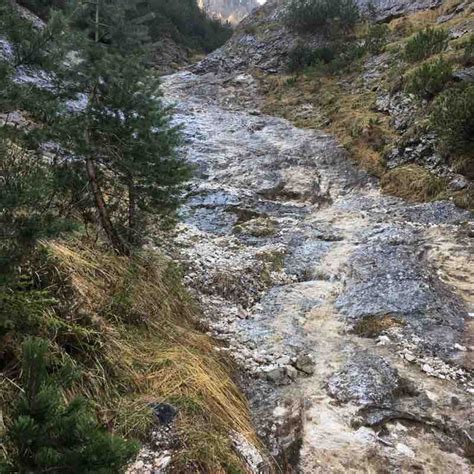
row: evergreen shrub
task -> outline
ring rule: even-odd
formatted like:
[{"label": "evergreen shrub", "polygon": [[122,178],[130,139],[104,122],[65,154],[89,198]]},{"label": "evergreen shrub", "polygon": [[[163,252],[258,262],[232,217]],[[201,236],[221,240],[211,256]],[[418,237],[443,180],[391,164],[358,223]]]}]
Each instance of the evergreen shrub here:
[{"label": "evergreen shrub", "polygon": [[448,44],[449,35],[447,31],[440,29],[436,30],[431,28],[425,30],[418,33],[409,40],[405,47],[405,58],[410,62],[418,62],[428,58],[435,54],[440,53],[446,49]]}]

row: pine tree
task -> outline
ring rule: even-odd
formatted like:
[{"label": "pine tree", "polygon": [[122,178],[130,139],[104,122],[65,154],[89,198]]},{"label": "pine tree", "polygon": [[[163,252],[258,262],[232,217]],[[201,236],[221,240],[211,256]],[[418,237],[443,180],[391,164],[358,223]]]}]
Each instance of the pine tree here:
[{"label": "pine tree", "polygon": [[[0,109],[4,114],[5,122],[0,129],[0,278],[9,273],[12,267],[28,257],[37,239],[43,237],[50,237],[73,227],[71,220],[62,208],[69,202],[71,194],[63,182],[66,175],[62,166],[57,166],[44,158],[40,146],[42,128],[17,127],[10,123],[10,114],[22,110],[39,123],[46,124],[57,116],[61,106],[59,98],[55,96],[55,92],[16,83],[13,79],[17,66],[39,62],[43,67],[52,66],[61,55],[53,40],[54,32],[59,31],[61,22],[53,19],[54,25],[48,26],[42,31],[37,31],[26,21],[21,19],[15,9],[8,5],[2,5],[0,9],[2,15],[0,19],[1,27],[10,40],[14,41],[16,54],[12,61],[0,61]],[[43,50],[35,52],[36,44],[45,45],[48,42],[49,51],[55,59],[47,58]]]},{"label": "pine tree", "polygon": [[[84,60],[75,65],[70,72],[72,88],[78,93],[85,92],[89,97],[87,107],[81,113],[63,116],[55,128],[58,133],[56,137],[65,148],[84,160],[90,186],[101,225],[115,251],[124,254],[129,253],[130,244],[137,242],[135,230],[139,219],[138,211],[152,207],[156,210],[169,208],[176,200],[178,186],[187,176],[187,171],[182,161],[178,160],[174,152],[179,139],[178,130],[170,125],[170,112],[159,100],[159,81],[147,66],[145,42],[147,37],[143,19],[149,17],[138,9],[140,2],[111,2],[99,0],[87,5],[80,18],[82,26],[87,25],[88,40],[83,47]],[[121,233],[123,208],[127,208],[126,233]],[[119,197],[114,205],[106,198],[106,194]],[[127,197],[122,196],[122,189],[126,189]]]},{"label": "pine tree", "polygon": [[220,46],[232,36],[232,28],[229,23],[223,24],[218,20],[209,17],[205,13],[198,5],[197,0],[182,0],[178,1],[160,0],[149,0],[149,8],[155,15],[155,20],[149,23],[150,36],[153,42],[157,42],[164,37],[170,37],[177,43],[193,49],[199,49],[205,52],[210,52]]},{"label": "pine tree", "polygon": [[[73,208],[87,218],[87,205],[93,203],[102,229],[116,251],[125,254],[129,252],[131,243],[139,242],[135,230],[147,211],[169,211],[176,202],[179,185],[188,175],[186,167],[174,154],[179,138],[178,130],[170,126],[170,111],[160,101],[159,82],[147,65],[148,23],[152,17],[146,3],[140,0],[97,0],[93,2],[78,1],[72,7],[74,24],[86,33],[76,36],[75,47],[79,60],[65,65],[61,59],[47,65],[55,81],[54,90],[42,90],[35,87],[21,87],[10,79],[18,65],[32,62],[45,67],[50,53],[59,58],[65,54],[59,43],[70,48],[71,36],[65,35],[66,25],[62,18],[51,17],[52,26],[38,32],[18,17],[14,9],[5,7],[7,14],[0,21],[19,52],[13,64],[4,63],[0,69],[0,81],[3,85],[0,95],[0,103],[4,111],[23,109],[41,126],[24,132],[29,141],[22,154],[35,157],[33,169],[23,174],[21,160],[12,168],[22,176],[23,196],[32,200],[19,202],[20,194],[6,206],[1,220],[11,228],[17,216],[35,217],[39,228],[48,228],[47,219],[36,217],[52,217],[51,207],[58,218],[63,211],[69,214]],[[57,141],[65,153],[46,164],[41,157],[41,143],[48,140]],[[66,114],[64,104],[66,98],[75,98],[80,93],[88,96],[87,108],[78,114]],[[4,146],[0,170],[5,177],[12,174],[8,170],[10,157]],[[83,199],[84,180],[78,171],[81,161],[92,199]],[[0,201],[5,201],[13,191],[6,186],[0,193]],[[32,233],[31,244],[37,238]],[[42,201],[40,197],[53,196]]]},{"label": "pine tree", "polygon": [[8,441],[13,446],[15,455],[11,464],[2,468],[3,472],[36,473],[104,473],[119,472],[137,452],[136,444],[111,435],[99,426],[93,412],[83,398],[77,398],[68,403],[64,403],[64,397],[54,380],[48,373],[48,343],[42,339],[30,338],[23,345],[22,392],[17,407],[16,416],[8,430]]},{"label": "pine tree", "polygon": [[107,57],[105,65],[109,80],[99,83],[96,90],[101,106],[90,111],[95,126],[92,136],[94,148],[108,168],[112,180],[122,183],[127,191],[128,208],[127,217],[127,231],[129,243],[138,242],[136,231],[140,218],[139,211],[149,211],[158,212],[170,209],[176,204],[179,185],[188,175],[188,170],[184,163],[176,157],[175,150],[180,138],[178,128],[170,126],[170,111],[161,103],[158,77],[141,63],[140,57]]},{"label": "pine tree", "polygon": [[0,215],[0,264],[2,272],[6,270],[21,257],[28,253],[34,245],[37,238],[54,232],[54,228],[60,224],[60,219],[53,208],[49,205],[54,194],[54,178],[48,167],[40,163],[37,157],[26,151],[13,142],[5,138],[6,132],[3,128],[0,132],[0,180],[2,184],[0,188],[0,207],[2,211]]}]

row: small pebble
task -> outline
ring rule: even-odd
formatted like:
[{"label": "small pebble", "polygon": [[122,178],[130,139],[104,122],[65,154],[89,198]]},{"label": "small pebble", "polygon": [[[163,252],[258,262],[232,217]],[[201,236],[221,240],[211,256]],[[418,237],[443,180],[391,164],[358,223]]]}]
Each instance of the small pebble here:
[{"label": "small pebble", "polygon": [[433,372],[433,368],[429,365],[428,364],[424,364],[422,367],[422,371],[423,371],[430,374]]}]

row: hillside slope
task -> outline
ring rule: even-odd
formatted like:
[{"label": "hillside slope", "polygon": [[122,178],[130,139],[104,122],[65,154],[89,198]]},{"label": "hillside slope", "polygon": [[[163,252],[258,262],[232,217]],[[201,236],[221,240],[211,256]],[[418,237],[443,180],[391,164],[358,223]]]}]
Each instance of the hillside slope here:
[{"label": "hillside slope", "polygon": [[[123,69],[107,76],[101,67],[91,92],[83,80],[87,74],[66,75],[74,66],[86,64],[92,70],[88,46],[97,47],[105,58],[131,72],[118,48],[110,49],[112,33],[102,45],[67,22],[68,17],[55,16],[47,23],[14,2],[0,4],[0,444],[0,472],[121,472],[140,473],[165,469],[174,472],[245,472],[264,462],[245,398],[235,383],[235,366],[206,333],[201,322],[202,312],[182,283],[181,271],[172,260],[173,246],[164,224],[167,216],[156,202],[147,201],[147,218],[140,221],[140,242],[133,237],[125,247],[116,247],[99,223],[100,219],[91,193],[104,191],[103,205],[109,213],[109,225],[115,226],[127,200],[129,217],[132,200],[125,198],[111,172],[111,156],[92,139],[85,112],[100,86],[117,91],[121,98],[101,115],[94,115],[95,130],[116,112],[119,119],[110,128],[114,136],[125,122],[124,106],[132,110],[132,144],[121,158],[121,166],[132,155],[135,142],[148,145],[140,151],[140,158],[150,152],[151,170],[159,165],[161,174],[167,173],[162,161],[168,148],[153,139],[160,133],[152,125],[167,129],[167,119],[162,116],[157,124],[155,113],[164,106],[151,93],[160,94],[156,86],[134,95],[128,87],[139,82],[158,85],[159,77],[146,60],[138,78],[121,82]],[[86,135],[87,146],[73,153],[72,127],[67,127],[68,141],[59,142],[59,121],[76,119],[81,113],[79,141]],[[97,162],[92,177],[82,153],[107,156],[107,166]],[[142,105],[152,99],[151,114],[130,101],[140,95]],[[161,205],[171,193],[170,185],[161,187]],[[180,166],[176,157],[167,155],[168,163]],[[111,212],[115,194],[122,202]],[[115,234],[124,242],[123,228]],[[133,61],[140,62],[142,58],[134,51]]]},{"label": "hillside slope", "polygon": [[[471,473],[473,452],[469,426],[474,388],[472,315],[474,311],[473,216],[469,209],[472,190],[469,172],[469,136],[453,133],[469,131],[472,10],[469,2],[379,1],[379,9],[341,31],[338,19],[321,30],[302,31],[285,21],[287,1],[274,0],[243,21],[230,41],[194,67],[160,78],[164,104],[173,104],[173,121],[181,135],[175,157],[191,166],[193,174],[180,190],[180,205],[175,214],[164,216],[153,206],[138,229],[142,240],[130,255],[114,251],[99,227],[88,195],[73,213],[60,194],[44,194],[41,188],[12,208],[20,223],[31,207],[42,217],[49,202],[73,219],[76,225],[60,237],[46,234],[32,246],[26,246],[11,275],[0,281],[0,442],[11,471],[25,457],[12,429],[19,410],[16,401],[27,388],[21,346],[28,335],[47,339],[50,349],[49,377],[60,390],[63,406],[77,395],[88,398],[101,432],[143,442],[141,452],[126,468],[130,474],[197,472],[213,474],[442,472]],[[79,162],[79,187],[72,179],[64,186],[73,199],[92,187],[80,180],[84,173],[80,153],[58,161],[55,146],[33,148],[38,140],[19,140],[20,132],[49,130],[55,120],[84,107],[86,94],[64,104],[55,116],[29,100],[0,113],[3,128],[13,132],[0,142],[0,178],[13,185],[32,175],[40,186],[50,183],[29,170]],[[15,41],[0,35],[0,59],[10,75],[3,76],[2,94],[19,86],[43,96],[56,93],[45,63],[15,66]],[[108,179],[113,153],[99,167],[108,205],[125,227],[130,194],[122,199],[121,179]],[[430,81],[411,81],[413,72],[444,60],[451,66],[434,95],[421,98],[406,88]],[[432,112],[443,97],[442,107],[456,113],[438,117],[445,124],[433,131]],[[436,44],[418,59],[419,32]],[[35,436],[41,448],[43,442],[70,440],[69,436]],[[119,108],[112,134],[116,136],[126,118]],[[465,141],[443,142],[443,127]],[[51,433],[53,424],[42,420],[36,434]],[[160,163],[162,150],[152,147],[153,163]],[[56,461],[45,451],[34,462]],[[79,130],[91,130],[91,121],[81,120]],[[85,456],[85,462],[103,461],[102,456]],[[111,108],[104,109],[101,118],[109,119]],[[127,80],[116,89],[130,91]]]},{"label": "hillside slope", "polygon": [[[339,138],[351,154],[363,167],[379,177],[386,176],[383,185],[388,192],[400,192],[398,184],[393,184],[390,179],[403,180],[404,197],[420,200],[439,197],[452,198],[463,207],[473,207],[472,181],[474,170],[472,152],[446,151],[440,143],[430,122],[435,102],[430,92],[420,98],[410,85],[412,74],[438,60],[451,71],[435,94],[442,90],[448,92],[469,83],[473,77],[472,39],[474,22],[472,4],[460,1],[392,2],[371,2],[376,5],[375,20],[361,21],[353,33],[333,39],[322,32],[312,31],[301,32],[285,24],[287,2],[274,1],[268,3],[244,20],[230,41],[195,67],[194,71],[254,71],[267,98],[266,111],[290,119],[297,125],[312,128],[325,128]],[[425,59],[409,62],[404,59],[404,49],[410,40],[428,28],[445,31],[448,39],[446,49]],[[322,47],[334,57],[331,64],[290,64],[305,61]],[[377,20],[379,29],[369,26]],[[388,174],[402,166],[412,166]],[[382,35],[377,39],[367,35]],[[438,74],[436,69],[429,74]]]}]

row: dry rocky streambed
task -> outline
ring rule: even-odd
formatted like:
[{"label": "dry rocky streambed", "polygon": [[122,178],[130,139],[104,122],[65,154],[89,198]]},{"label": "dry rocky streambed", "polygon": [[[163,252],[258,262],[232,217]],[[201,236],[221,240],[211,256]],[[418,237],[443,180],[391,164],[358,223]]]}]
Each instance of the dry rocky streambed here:
[{"label": "dry rocky streambed", "polygon": [[[469,427],[473,386],[471,377],[473,341],[469,339],[473,308],[472,230],[469,213],[448,202],[414,204],[380,194],[377,182],[352,165],[346,153],[328,134],[295,128],[287,121],[260,113],[258,85],[249,74],[222,75],[181,72],[164,78],[165,99],[176,105],[176,121],[182,124],[186,139],[183,149],[197,173],[189,186],[175,238],[186,273],[187,284],[199,297],[211,333],[226,344],[216,350],[228,351],[244,370],[242,385],[249,397],[259,433],[287,472],[413,472],[468,473],[473,452]],[[267,469],[257,455],[248,460],[254,473]]]}]

